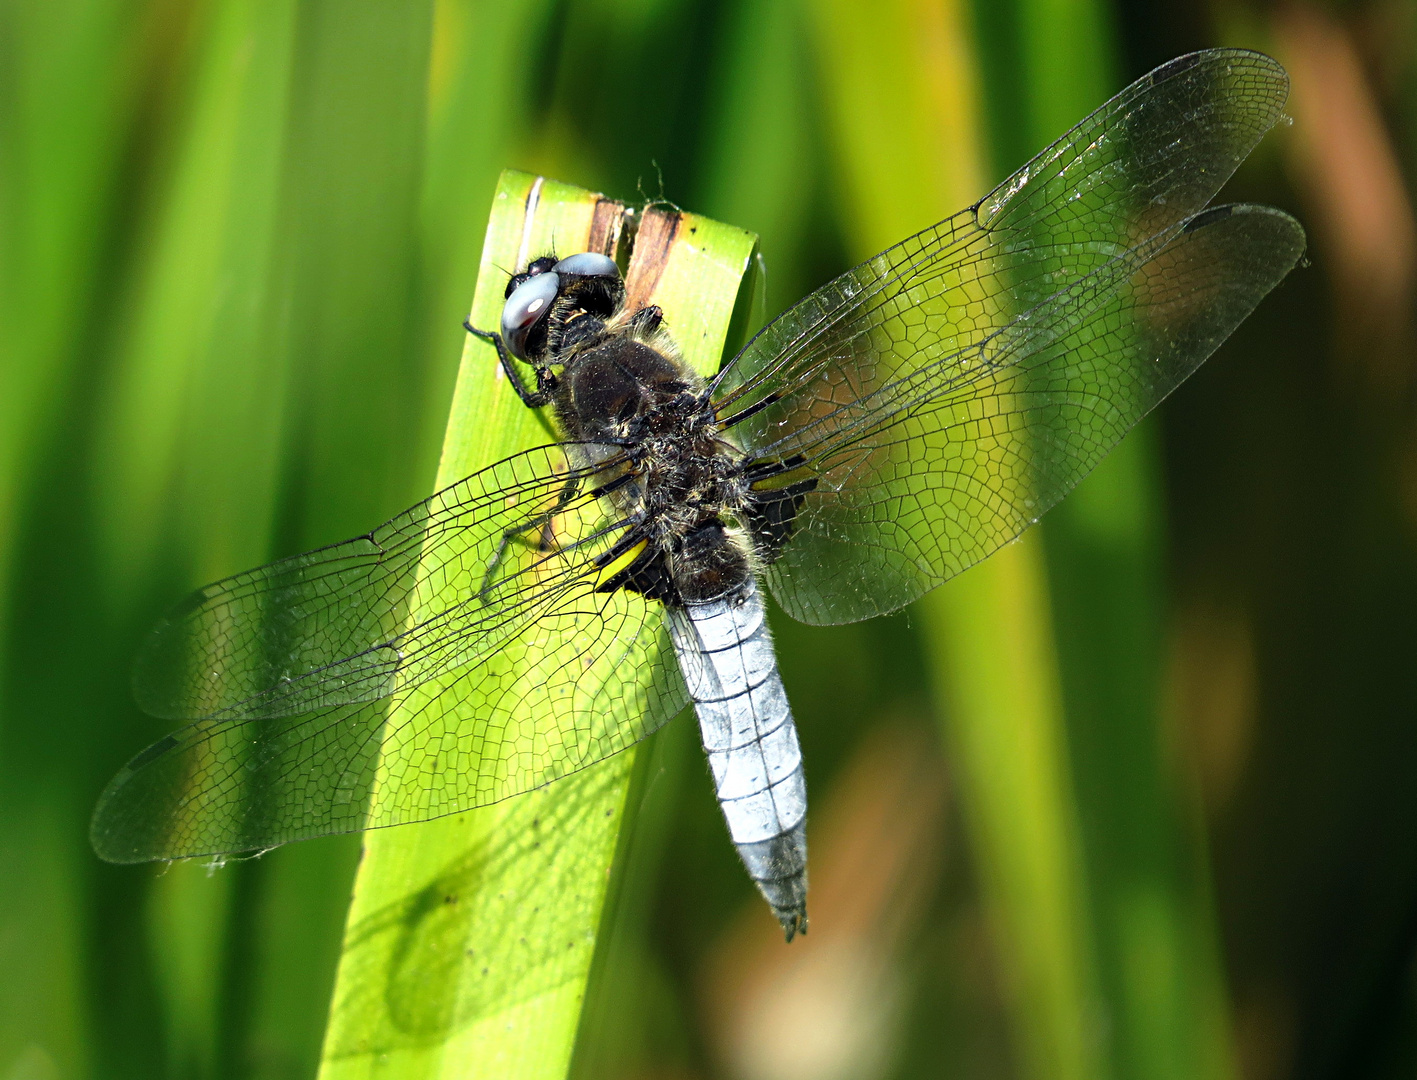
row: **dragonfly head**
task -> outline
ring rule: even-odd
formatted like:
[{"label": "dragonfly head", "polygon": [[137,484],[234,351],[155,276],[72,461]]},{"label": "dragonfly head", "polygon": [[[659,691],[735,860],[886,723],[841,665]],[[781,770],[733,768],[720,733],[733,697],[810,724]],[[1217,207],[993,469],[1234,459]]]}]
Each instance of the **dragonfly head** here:
[{"label": "dragonfly head", "polygon": [[583,252],[559,260],[552,254],[532,261],[524,272],[512,276],[508,281],[501,321],[502,337],[511,353],[523,361],[534,362],[541,360],[547,344],[547,330],[552,310],[558,299],[569,298],[571,303],[562,305],[561,318],[569,319],[582,312],[607,320],[623,302],[624,288],[617,265],[610,257],[598,253]]}]

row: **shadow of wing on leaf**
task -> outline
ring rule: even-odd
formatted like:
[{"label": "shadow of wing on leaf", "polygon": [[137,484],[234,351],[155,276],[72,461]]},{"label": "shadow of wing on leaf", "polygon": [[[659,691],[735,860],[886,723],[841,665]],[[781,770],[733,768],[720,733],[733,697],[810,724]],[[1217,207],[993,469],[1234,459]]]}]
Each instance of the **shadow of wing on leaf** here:
[{"label": "shadow of wing on leaf", "polygon": [[[365,917],[348,928],[343,961],[348,974],[340,980],[344,993],[331,1014],[343,1021],[330,1033],[326,1056],[339,1059],[438,1044],[470,1024],[568,982],[581,979],[595,942],[583,929],[594,920],[595,900],[576,884],[585,882],[589,866],[603,866],[604,853],[577,844],[592,816],[602,816],[616,799],[622,774],[616,763],[605,763],[567,780],[550,800],[538,794],[509,805],[494,830],[482,834],[428,884]],[[530,894],[557,896],[556,904],[544,910],[525,901]],[[479,883],[491,880],[500,882],[496,896],[476,894]],[[476,952],[465,952],[468,942],[480,943]]]}]

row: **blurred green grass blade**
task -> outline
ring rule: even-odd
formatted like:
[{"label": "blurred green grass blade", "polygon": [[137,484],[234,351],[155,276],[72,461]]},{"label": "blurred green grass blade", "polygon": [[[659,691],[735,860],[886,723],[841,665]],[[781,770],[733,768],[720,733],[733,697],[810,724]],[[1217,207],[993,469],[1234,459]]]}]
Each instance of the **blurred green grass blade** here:
[{"label": "blurred green grass blade", "polygon": [[1075,796],[1071,786],[1054,636],[1047,605],[1046,563],[1039,537],[1029,534],[939,590],[920,605],[934,675],[946,716],[946,745],[958,771],[976,862],[989,908],[1024,1069],[1028,1076],[1084,1079],[1108,1075],[1095,1027],[1100,998],[1089,938]]},{"label": "blurred green grass blade", "polygon": [[527,140],[538,80],[544,76],[540,44],[554,7],[552,0],[438,0],[435,4],[427,102],[427,142],[419,208],[419,254],[418,343],[425,380],[421,409],[418,466],[428,476],[435,470],[457,373],[457,359],[464,335],[460,322],[479,275],[479,250],[464,242],[468,223],[481,222],[501,170]]},{"label": "blurred green grass blade", "polygon": [[[157,199],[120,342],[112,395],[100,424],[99,505],[108,586],[120,609],[147,598],[143,588],[156,582],[164,595],[263,560],[276,548],[306,547],[363,528],[412,500],[420,486],[406,443],[422,384],[409,339],[421,141],[428,62],[430,6],[220,1],[205,9],[171,167]],[[356,843],[333,840],[293,848],[206,878],[198,867],[180,867],[156,881],[150,922],[174,1068],[211,1072],[222,1058],[244,1076],[309,1075],[316,1066]]]},{"label": "blurred green grass blade", "polygon": [[[18,652],[12,623],[37,581],[30,566],[15,574],[17,550],[33,542],[35,502],[53,490],[43,469],[81,440],[69,440],[68,392],[91,358],[95,318],[108,307],[101,270],[113,239],[108,211],[121,182],[123,143],[133,121],[135,99],[131,58],[141,29],[133,0],[15,0],[0,6],[0,387],[0,565],[7,588],[0,602],[0,641],[6,645],[4,671],[0,673],[0,1046],[0,1077],[20,1074],[83,1076],[103,1054],[91,1032],[89,885],[90,854],[77,843],[90,795],[84,780],[109,743],[67,715],[66,706],[84,698],[81,669],[59,672],[68,693],[46,695],[44,709],[22,683],[37,667],[38,650]],[[51,738],[61,741],[70,757],[55,762]]]},{"label": "blurred green grass blade", "polygon": [[207,867],[193,862],[170,867],[153,883],[147,898],[147,927],[152,945],[152,960],[162,1011],[163,1048],[169,1071],[175,1074],[216,1075],[222,1038],[222,1013],[224,983],[228,972],[226,945],[237,895],[232,874],[213,875]]},{"label": "blurred green grass blade", "polygon": [[[959,775],[965,815],[992,925],[1024,1074],[1039,1080],[1095,1080],[1109,1074],[1095,1028],[1099,997],[1084,904],[1086,896],[1043,558],[1036,536],[1004,549],[918,603],[951,758]],[[855,256],[864,258],[979,198],[987,188],[983,129],[968,12],[960,2],[926,8],[900,0],[860,10],[843,1],[812,4],[818,75],[830,104],[829,124],[846,182],[847,230]]]},{"label": "blurred green grass blade", "polygon": [[[146,223],[147,243],[118,332],[117,358],[98,426],[97,511],[106,566],[103,580],[122,594],[110,598],[121,610],[161,571],[167,588],[188,586],[263,560],[269,552],[279,484],[286,403],[287,372],[269,347],[270,304],[296,12],[294,0],[223,1],[213,7],[186,96],[191,102],[156,209]],[[174,550],[181,565],[177,574],[170,569]]]},{"label": "blurred green grass blade", "polygon": [[134,4],[129,0],[20,0],[0,7],[0,40],[4,40],[3,93],[0,97],[0,334],[5,360],[0,366],[0,557],[8,562],[19,498],[40,442],[50,434],[46,425],[78,357],[74,350],[95,306],[96,273],[108,238],[103,216],[116,181],[123,134],[131,119],[132,91],[126,64],[135,45]]},{"label": "blurred green grass blade", "polygon": [[[168,171],[160,182],[119,332],[113,376],[97,425],[97,514],[107,597],[122,619],[150,606],[151,589],[168,598],[197,583],[264,560],[270,553],[285,460],[288,367],[270,339],[280,316],[272,279],[277,254],[291,83],[295,64],[297,7],[291,0],[221,1],[204,11]],[[240,1002],[246,987],[228,960],[257,954],[243,911],[253,892],[238,885],[268,868],[245,865],[215,875],[195,864],[174,867],[151,882],[146,922],[170,1068],[193,1075],[216,1074],[223,1053],[245,1054],[242,1018],[256,1014]],[[298,970],[319,969],[305,945],[319,938],[305,925],[280,952]],[[305,1039],[312,1068],[322,1016],[307,1005]],[[337,928],[338,906],[327,921]],[[231,935],[244,938],[233,951]]]},{"label": "blurred green grass blade", "polygon": [[844,223],[853,256],[864,259],[977,199],[985,190],[987,171],[980,156],[981,130],[972,44],[965,25],[967,16],[959,0],[929,6],[896,0],[865,8],[845,0],[818,0],[805,6],[816,59],[815,72],[825,101],[828,134],[842,178]]},{"label": "blurred green grass blade", "polygon": [[287,310],[274,343],[294,372],[293,470],[288,482],[299,501],[291,547],[331,541],[356,534],[408,504],[428,487],[429,477],[415,475],[407,448],[422,397],[411,303],[417,271],[417,228],[425,129],[432,4],[427,0],[386,3],[321,0],[299,6],[298,63],[294,77],[276,282]]},{"label": "blurred green grass blade", "polygon": [[759,235],[768,272],[765,290],[768,307],[775,313],[805,294],[812,284],[800,272],[802,248],[820,178],[809,108],[808,57],[802,34],[801,5],[795,0],[739,0],[730,7],[720,65],[711,78],[712,107],[705,134],[706,162],[696,189],[697,204],[716,217],[748,227]]},{"label": "blurred green grass blade", "polygon": [[[1160,716],[1164,584],[1158,433],[1155,421],[1143,423],[1049,516],[1042,526],[1061,666],[1063,695],[1086,873],[1091,932],[1105,1008],[1107,1045],[1116,1075],[1132,1077],[1226,1077],[1232,1074],[1223,979],[1203,863],[1202,840],[1177,793],[1182,780],[1166,756]],[[1120,88],[1109,9],[1091,0],[1018,0],[1012,5],[978,5],[981,22],[1012,6],[1012,33],[994,34],[981,52],[998,176],[1009,172]]]},{"label": "blurred green grass blade", "polygon": [[[307,0],[297,6],[296,55],[282,177],[278,248],[271,286],[281,302],[267,344],[291,374],[284,476],[285,503],[277,541],[283,551],[300,550],[361,532],[416,500],[428,488],[429,472],[416,453],[426,379],[417,344],[418,221],[424,148],[433,9],[432,1]],[[317,1067],[358,839],[341,837],[283,848],[248,868],[257,873],[240,932],[250,944],[232,975],[231,993],[242,1009],[233,1013],[228,1041],[238,1075],[311,1076]]]},{"label": "blurred green grass blade", "polygon": [[246,1080],[292,1080],[313,1077],[318,1067],[330,994],[338,962],[342,927],[359,850],[357,837],[335,837],[281,848],[262,857],[254,884],[241,893],[240,921],[234,925],[238,961],[227,982],[225,1003],[232,1012],[226,1016],[223,1047],[225,1071]]},{"label": "blurred green grass blade", "polygon": [[[361,1077],[556,1077],[566,1074],[578,1029],[585,986],[603,921],[606,895],[627,814],[637,801],[632,779],[641,747],[536,792],[475,812],[367,835],[351,908],[321,1074],[327,1080]],[[653,294],[690,363],[705,371],[717,368],[754,238],[750,234],[691,215],[683,216]],[[504,174],[494,199],[472,311],[474,325],[497,325],[506,270],[555,245],[562,254],[587,247],[599,198],[588,192],[510,172]],[[490,346],[468,338],[437,483],[445,485],[502,456],[547,440],[542,418],[523,407],[498,368]]]}]

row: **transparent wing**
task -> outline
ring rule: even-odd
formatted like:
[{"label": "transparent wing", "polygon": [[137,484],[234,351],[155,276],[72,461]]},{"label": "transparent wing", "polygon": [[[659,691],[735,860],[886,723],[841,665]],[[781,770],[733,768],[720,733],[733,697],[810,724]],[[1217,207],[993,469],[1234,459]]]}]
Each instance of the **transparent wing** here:
[{"label": "transparent wing", "polygon": [[[1129,252],[970,348],[940,356],[925,328],[912,331],[907,357],[922,349],[935,358],[857,396],[791,398],[776,440],[755,444],[756,455],[798,463],[777,482],[815,481],[815,489],[802,496],[791,541],[765,573],[770,590],[788,613],[811,624],[850,621],[896,609],[982,559],[1023,531],[1068,492],[1137,422],[1200,364],[1298,260],[1305,244],[1302,229],[1290,216],[1266,207],[1217,207]],[[855,348],[877,357],[903,324],[893,319],[863,326],[859,339],[843,342],[841,356]]]},{"label": "transparent wing", "polygon": [[[594,570],[593,562],[624,529],[594,492],[597,481],[615,470],[568,467],[566,448],[549,445],[509,457],[445,489],[366,535],[232,576],[196,591],[151,633],[135,664],[135,694],[146,712],[169,718],[282,716],[382,698],[493,653],[535,621],[567,584]],[[549,538],[555,546],[538,551]]]},{"label": "transparent wing", "polygon": [[866,262],[808,298],[765,329],[719,377],[718,413],[758,463],[792,466],[763,484],[800,492],[792,539],[766,574],[769,587],[788,613],[814,624],[851,621],[899,608],[1017,536],[1075,485],[1138,420],[1197,367],[1299,259],[1304,247],[1303,229],[1288,215],[1258,207],[1228,207],[1197,213],[1280,114],[1287,86],[1282,68],[1259,54],[1218,49],[1171,62],[1118,95],[979,204]]},{"label": "transparent wing", "polygon": [[[1288,76],[1275,59],[1248,50],[1214,49],[1178,57],[1137,80],[1084,119],[976,204],[867,261],[810,295],[763,329],[720,373],[714,385],[725,416],[816,382],[834,363],[829,349],[846,324],[876,306],[944,296],[950,304],[950,324],[934,319],[942,346],[963,348],[1137,244],[1189,218],[1205,206],[1280,117],[1288,94]],[[869,382],[875,364],[859,376]]]},{"label": "transparent wing", "polygon": [[[606,560],[627,527],[589,483],[607,474],[566,468],[562,449],[550,447],[516,456],[473,476],[365,538],[239,576],[204,591],[159,634],[182,634],[182,647],[169,643],[171,671],[199,680],[193,690],[172,674],[161,685],[180,692],[167,700],[225,703],[132,759],[105,790],[91,824],[91,838],[100,856],[118,863],[257,850],[312,836],[424,820],[494,802],[551,782],[628,747],[684,708],[688,695],[670,654],[659,605],[627,591],[596,592],[614,566]],[[274,650],[301,659],[287,682],[271,684],[250,657]],[[228,659],[245,687],[229,691],[182,651]],[[399,660],[357,662],[361,653],[318,664],[350,641],[371,655],[390,648]],[[273,610],[282,635],[272,644],[266,628]],[[393,613],[408,612],[403,631]]]}]

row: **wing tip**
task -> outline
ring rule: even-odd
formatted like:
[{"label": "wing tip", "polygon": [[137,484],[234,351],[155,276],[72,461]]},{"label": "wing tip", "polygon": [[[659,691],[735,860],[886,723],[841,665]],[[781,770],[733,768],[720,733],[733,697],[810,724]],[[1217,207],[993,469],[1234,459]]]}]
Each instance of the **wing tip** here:
[{"label": "wing tip", "polygon": [[1150,71],[1143,79],[1151,85],[1157,85],[1203,65],[1222,64],[1229,68],[1239,65],[1262,69],[1287,83],[1288,77],[1283,65],[1275,58],[1261,51],[1236,47],[1219,47],[1190,52],[1164,62]]},{"label": "wing tip", "polygon": [[1192,234],[1232,219],[1250,218],[1256,225],[1273,226],[1275,230],[1274,237],[1284,232],[1288,247],[1281,278],[1301,262],[1307,249],[1307,233],[1300,221],[1284,210],[1264,204],[1234,203],[1209,207],[1190,218],[1182,227],[1182,234]]}]

